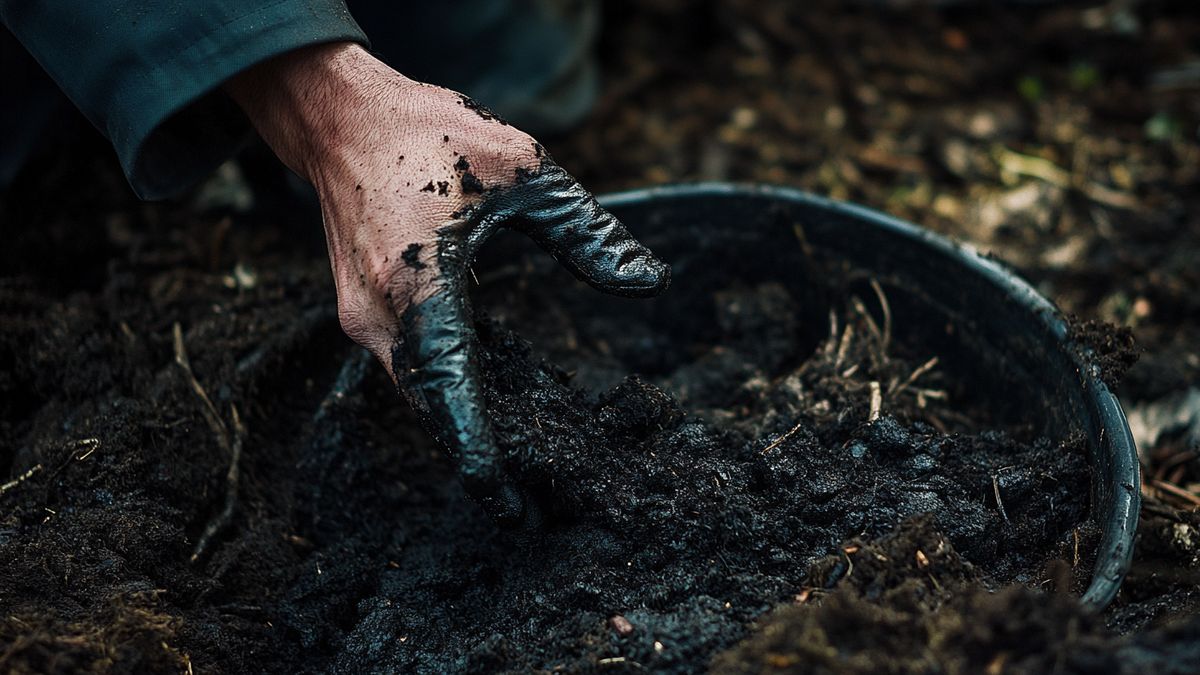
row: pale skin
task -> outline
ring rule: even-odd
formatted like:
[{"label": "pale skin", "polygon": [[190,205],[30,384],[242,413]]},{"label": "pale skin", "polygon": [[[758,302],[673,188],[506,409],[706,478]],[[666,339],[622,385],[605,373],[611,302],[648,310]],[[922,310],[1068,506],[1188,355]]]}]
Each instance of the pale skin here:
[{"label": "pale skin", "polygon": [[[516,168],[534,171],[540,162],[533,138],[510,125],[489,123],[464,105],[460,93],[405,78],[355,44],[334,44],[301,50],[257,66],[230,81],[227,88],[283,163],[314,186],[319,197],[338,297],[339,318],[345,333],[388,365],[399,328],[397,316],[410,304],[421,302],[437,291],[439,279],[434,260],[433,232],[467,206],[470,196],[463,193],[460,174],[452,167],[465,155],[472,173],[486,188],[514,182]],[[404,264],[404,252],[416,242],[419,265]]]},{"label": "pale skin", "polygon": [[337,295],[339,321],[348,336],[377,356],[433,433],[458,461],[465,486],[501,522],[513,523],[528,515],[525,498],[507,484],[486,411],[475,358],[476,345],[463,279],[476,247],[500,226],[522,230],[582,279],[604,292],[636,297],[656,294],[666,289],[671,272],[544,153],[532,137],[480,109],[459,93],[406,78],[354,44],[342,43],[300,49],[252,67],[224,86],[282,162],[314,186],[320,201]]}]

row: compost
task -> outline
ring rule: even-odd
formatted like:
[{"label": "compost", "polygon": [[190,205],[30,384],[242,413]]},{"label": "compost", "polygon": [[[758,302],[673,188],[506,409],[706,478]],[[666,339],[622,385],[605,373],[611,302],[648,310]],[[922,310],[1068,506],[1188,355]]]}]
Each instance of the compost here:
[{"label": "compost", "polygon": [[[837,326],[794,288],[732,284],[689,295],[704,311],[669,317],[685,329],[666,333],[648,321],[594,326],[587,293],[560,294],[522,268],[501,278],[482,268],[477,293],[489,394],[515,478],[540,506],[541,525],[503,533],[461,495],[450,463],[421,434],[382,373],[338,333],[319,226],[298,216],[271,159],[241,157],[252,191],[226,169],[194,196],[159,206],[134,203],[107,146],[79,119],[76,133],[27,168],[0,207],[0,667],[13,672],[323,672],[366,667],[441,670],[716,670],[722,672],[1195,672],[1200,552],[1196,447],[1173,431],[1141,446],[1146,480],[1135,564],[1113,608],[1089,617],[1072,597],[1091,550],[1080,448],[1043,441],[988,415],[989,392],[940,361],[902,388],[939,350],[916,341],[884,348],[849,296],[856,295],[882,332],[881,305],[870,287],[836,299]],[[1196,385],[1198,202],[1194,49],[1200,26],[1189,3],[951,3],[892,11],[839,2],[606,2],[605,91],[587,125],[568,139],[541,139],[593,191],[697,179],[771,182],[860,202],[996,252],[1068,311],[1132,326],[1144,355],[1120,383],[1127,410],[1150,409]],[[216,425],[176,357],[175,323],[191,374],[213,403]],[[1123,335],[1080,328],[1091,345],[1126,345]],[[880,382],[881,417],[871,418],[871,382]],[[839,365],[842,334],[855,330]],[[1129,363],[1123,346],[1107,365]]]},{"label": "compost", "polygon": [[1094,534],[1087,518],[1089,473],[1082,443],[1019,437],[959,413],[969,389],[917,346],[891,339],[884,291],[848,295],[832,289],[828,315],[804,307],[782,283],[741,284],[713,268],[710,278],[622,321],[587,307],[597,299],[544,259],[484,272],[476,297],[487,396],[510,476],[529,496],[532,516],[516,531],[501,531],[461,493],[452,462],[425,437],[379,365],[339,335],[325,271],[316,263],[213,275],[162,264],[169,244],[149,238],[110,262],[110,275],[100,287],[54,303],[13,282],[4,287],[5,443],[13,452],[0,548],[10,664],[33,670],[91,669],[107,659],[121,667],[177,667],[182,659],[211,670],[468,671],[640,667],[691,673],[746,635],[751,623],[773,607],[838,579],[809,579],[809,566],[851,538],[881,536],[910,516],[926,513],[989,583],[1041,580],[1049,560],[1062,560],[1084,581]]}]

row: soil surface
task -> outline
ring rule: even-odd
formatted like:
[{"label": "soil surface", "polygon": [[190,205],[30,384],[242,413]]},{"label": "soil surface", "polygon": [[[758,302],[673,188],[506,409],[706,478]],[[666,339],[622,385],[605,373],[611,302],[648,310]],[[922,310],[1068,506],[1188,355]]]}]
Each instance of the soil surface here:
[{"label": "soil surface", "polygon": [[[419,432],[377,364],[338,335],[320,265],[286,266],[287,273],[206,274],[181,261],[154,263],[174,246],[141,232],[126,256],[113,257],[105,285],[54,303],[14,284],[4,296],[10,400],[30,406],[27,427],[12,415],[13,474],[33,473],[7,490],[0,584],[8,598],[6,665],[33,671],[90,669],[106,662],[157,668],[185,662],[230,673],[267,663],[270,670],[472,672],[643,667],[662,672],[692,672],[745,635],[751,622],[809,588],[805,569],[851,536],[881,536],[907,517],[928,512],[990,583],[1044,580],[1048,560],[1059,560],[1086,582],[1093,529],[1087,521],[1087,454],[1079,442],[1023,441],[952,412],[953,379],[905,344],[892,345],[858,295],[835,304],[833,333],[777,282],[743,287],[714,267],[674,301],[619,321],[587,306],[595,296],[544,261],[485,273],[476,300],[498,316],[478,321],[489,404],[511,476],[534,500],[539,516],[521,532],[501,532],[462,496],[452,464]],[[233,520],[207,533],[230,493],[225,477],[236,445],[240,453]],[[505,325],[570,358],[570,373]],[[872,420],[871,385],[881,388],[880,407]],[[941,433],[948,426],[982,433]]]},{"label": "soil surface", "polygon": [[[0,200],[0,668],[16,672],[209,672],[505,669],[760,672],[1197,672],[1200,619],[1200,417],[1189,427],[1187,400],[1200,384],[1200,305],[1196,301],[1200,188],[1196,62],[1200,20],[1186,2],[871,8],[842,3],[654,1],[606,4],[605,93],[591,120],[569,139],[543,139],[559,161],[594,191],[692,179],[771,181],[862,202],[993,251],[1080,319],[1080,333],[1106,349],[1108,374],[1129,366],[1127,338],[1087,322],[1107,321],[1130,328],[1142,353],[1118,388],[1138,432],[1146,479],[1135,566],[1116,603],[1099,617],[1085,614],[1071,595],[1090,572],[1085,460],[1077,442],[1049,443],[992,421],[969,386],[916,345],[882,340],[874,293],[834,298],[835,329],[796,287],[720,281],[687,289],[687,311],[644,315],[616,326],[591,307],[592,295],[535,266],[481,271],[477,292],[489,400],[513,476],[537,500],[543,522],[522,532],[499,532],[461,493],[451,465],[419,431],[382,371],[339,333],[319,226],[284,187],[273,163],[252,151],[182,201],[136,204],[103,142],[76,120]],[[881,383],[881,415],[871,421],[871,382]]]},{"label": "soil surface", "polygon": [[895,533],[872,542],[850,542],[841,555],[815,564],[810,572],[816,582],[832,571],[841,577],[836,591],[823,597],[816,592],[800,596],[793,605],[782,607],[762,622],[750,639],[719,656],[712,668],[718,673],[809,672],[835,673],[924,672],[983,673],[1015,672],[1020,673],[1195,673],[1200,654],[1200,623],[1192,621],[1114,639],[1101,617],[1080,613],[1077,601],[1065,593],[1039,591],[1017,584],[996,592],[979,584],[979,570],[965,561],[928,518],[905,522]]}]

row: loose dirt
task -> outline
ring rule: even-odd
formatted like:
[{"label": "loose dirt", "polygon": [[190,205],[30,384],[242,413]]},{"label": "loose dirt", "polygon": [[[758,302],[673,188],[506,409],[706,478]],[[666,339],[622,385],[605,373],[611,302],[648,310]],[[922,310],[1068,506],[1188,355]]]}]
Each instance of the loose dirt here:
[{"label": "loose dirt", "polygon": [[[189,200],[163,205],[134,204],[106,148],[88,131],[49,151],[0,202],[0,618],[0,665],[16,672],[318,671],[378,662],[487,670],[557,664],[605,669],[705,667],[731,672],[1112,670],[1121,667],[1195,673],[1196,610],[1200,608],[1200,520],[1185,496],[1200,480],[1200,463],[1176,436],[1142,448],[1148,479],[1134,568],[1113,608],[1091,619],[1061,590],[1078,586],[1074,541],[1082,504],[1038,510],[1055,491],[1036,474],[991,465],[1000,450],[1086,486],[1077,449],[994,433],[953,374],[935,366],[916,388],[947,392],[950,404],[906,389],[870,424],[870,381],[904,380],[933,356],[912,345],[885,353],[856,337],[840,365],[825,352],[830,325],[794,287],[732,286],[693,296],[706,312],[672,318],[676,332],[645,321],[615,330],[589,324],[586,304],[509,304],[492,287],[528,291],[481,274],[489,393],[517,479],[542,503],[542,534],[497,532],[456,486],[451,464],[422,437],[378,367],[362,359],[338,332],[318,224],[285,215],[294,199],[260,155],[243,158],[257,205],[252,213],[206,211]],[[865,203],[999,253],[1072,313],[1130,325],[1145,353],[1120,384],[1125,402],[1151,402],[1193,385],[1200,370],[1197,294],[1196,86],[1189,76],[1200,26],[1188,2],[1012,7],[1000,2],[940,10],[868,11],[851,3],[711,2],[608,3],[603,65],[609,85],[588,126],[549,149],[594,191],[695,178],[783,183]],[[178,322],[193,369],[228,429],[235,405],[246,426],[237,511],[204,556],[191,563],[197,540],[225,505],[230,456],[176,362],[171,329]],[[237,181],[206,185],[204,200],[237,203]],[[841,304],[838,322],[873,337],[862,316]],[[527,415],[536,400],[556,410],[551,419]],[[590,480],[561,485],[555,477],[588,470]],[[1009,580],[1024,584],[991,596],[980,590]],[[907,488],[928,481],[935,499]],[[942,517],[905,521],[923,509]],[[798,306],[800,322],[777,321]]]},{"label": "loose dirt", "polygon": [[[172,240],[138,233],[139,242],[109,261],[103,285],[52,301],[31,284],[7,283],[3,290],[6,432],[9,473],[30,476],[5,490],[0,582],[9,612],[2,625],[5,665],[22,671],[195,665],[218,670],[466,670],[591,669],[623,664],[668,672],[692,672],[746,635],[753,620],[808,589],[807,567],[851,537],[883,535],[909,516],[926,512],[990,584],[1044,579],[1047,560],[1061,560],[1086,580],[1088,560],[1071,557],[1094,543],[1087,515],[1088,473],[1082,445],[1012,437],[986,421],[951,415],[960,385],[915,345],[893,344],[880,330],[881,298],[835,297],[833,316],[814,317],[783,283],[740,285],[719,272],[624,322],[587,307],[596,297],[546,262],[484,272],[479,325],[488,398],[511,477],[530,495],[540,516],[520,532],[501,532],[461,493],[452,464],[421,434],[380,367],[339,336],[325,272],[317,261],[210,274],[172,255]],[[235,513],[194,561],[198,540],[225,506],[233,442],[241,443]],[[543,357],[543,350],[570,355],[573,373]],[[179,363],[181,350],[216,416]]]}]

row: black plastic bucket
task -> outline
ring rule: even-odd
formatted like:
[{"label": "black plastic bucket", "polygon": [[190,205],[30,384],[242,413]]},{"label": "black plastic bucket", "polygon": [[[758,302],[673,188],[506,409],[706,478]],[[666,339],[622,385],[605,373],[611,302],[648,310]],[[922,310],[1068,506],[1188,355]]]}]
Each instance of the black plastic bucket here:
[{"label": "black plastic bucket", "polygon": [[[1112,601],[1129,566],[1139,510],[1139,467],[1134,443],[1120,404],[1103,381],[1086,347],[1073,340],[1066,321],[1050,302],[1000,263],[911,224],[859,206],[836,202],[789,188],[722,184],[695,184],[628,191],[602,197],[600,201],[673,268],[673,290],[656,300],[620,300],[588,292],[594,319],[618,320],[633,313],[654,317],[659,302],[698,303],[706,296],[700,284],[720,279],[788,284],[800,302],[814,305],[823,301],[811,276],[844,267],[843,277],[867,277],[885,287],[898,338],[929,341],[948,368],[978,384],[980,395],[974,396],[998,416],[1057,441],[1081,433],[1088,445],[1092,478],[1091,517],[1101,533],[1093,575],[1082,599],[1089,608],[1100,609]],[[510,264],[519,256],[528,264],[554,266],[544,255],[524,256],[531,248],[522,237],[507,237],[482,251],[480,269]]]}]

